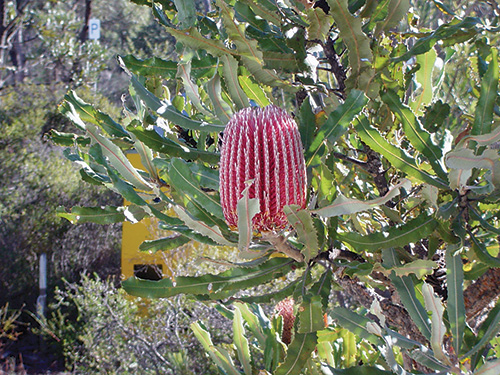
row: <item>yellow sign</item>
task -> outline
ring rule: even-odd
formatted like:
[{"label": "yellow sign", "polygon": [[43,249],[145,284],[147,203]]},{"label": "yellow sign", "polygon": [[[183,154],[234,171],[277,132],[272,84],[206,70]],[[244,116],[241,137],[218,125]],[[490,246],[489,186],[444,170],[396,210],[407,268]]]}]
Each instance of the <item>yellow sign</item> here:
[{"label": "yellow sign", "polygon": [[[158,228],[158,219],[147,217],[137,223],[133,223],[126,221],[123,223],[122,232],[121,266],[122,274],[125,278],[136,276],[146,279],[158,280],[166,276],[172,276],[172,270],[168,267],[165,256],[162,252],[153,253],[143,252],[139,250],[140,244],[146,240],[153,240],[163,237]],[[127,157],[135,168],[143,168],[139,154],[135,153],[129,153]],[[125,205],[130,204],[125,201]]]}]

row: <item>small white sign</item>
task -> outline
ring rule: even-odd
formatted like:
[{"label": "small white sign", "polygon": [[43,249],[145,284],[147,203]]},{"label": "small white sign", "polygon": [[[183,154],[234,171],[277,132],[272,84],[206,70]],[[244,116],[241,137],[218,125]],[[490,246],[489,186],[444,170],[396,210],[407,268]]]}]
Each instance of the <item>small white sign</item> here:
[{"label": "small white sign", "polygon": [[89,20],[89,26],[88,24],[89,30],[89,39],[98,40],[100,37],[100,20],[98,19],[94,19],[94,18]]}]

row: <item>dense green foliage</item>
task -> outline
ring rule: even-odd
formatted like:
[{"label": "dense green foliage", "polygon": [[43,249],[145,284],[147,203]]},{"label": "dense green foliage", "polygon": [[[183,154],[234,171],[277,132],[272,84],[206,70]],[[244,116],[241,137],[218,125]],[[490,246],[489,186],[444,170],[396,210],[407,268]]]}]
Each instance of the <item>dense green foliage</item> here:
[{"label": "dense green foliage", "polygon": [[[498,10],[493,4],[463,2],[455,7],[436,1],[412,7],[409,1],[361,1],[331,0],[318,2],[250,0],[238,2],[219,0],[198,10],[194,1],[134,1],[151,8],[156,18],[177,41],[175,58],[121,56],[118,60],[131,79],[130,95],[135,106],[120,123],[70,92],[60,110],[85,134],[76,140],[72,134],[52,133],[54,141],[74,147],[65,154],[81,165],[84,180],[113,189],[132,203],[123,216],[123,207],[74,207],[62,216],[101,223],[153,216],[160,220],[160,229],[178,232],[146,246],[167,251],[190,239],[212,245],[238,247],[240,259],[221,274],[184,275],[156,282],[131,278],[122,284],[129,293],[143,297],[171,297],[186,293],[198,299],[265,303],[293,296],[297,311],[294,338],[288,347],[277,338],[260,342],[276,355],[264,364],[254,359],[243,329],[259,336],[254,314],[238,317],[249,306],[241,304],[227,314],[234,314],[234,351],[213,347],[203,326],[193,328],[222,373],[316,374],[321,370],[330,374],[451,373],[495,374],[500,366],[496,336],[500,327],[500,305],[490,306],[499,295],[498,224],[499,175]],[[237,110],[252,105],[264,106],[273,102],[294,114],[300,129],[309,180],[309,203],[306,209],[288,208],[290,227],[273,237],[254,235],[248,229],[250,218],[239,217],[239,234],[231,230],[223,219],[218,190],[219,142],[226,123]],[[251,294],[254,287],[274,286],[278,277],[286,280],[286,287],[264,295]],[[134,149],[142,157],[144,171],[133,168],[124,155]],[[241,209],[254,213],[258,202],[241,197]],[[341,290],[337,300],[330,298],[335,289]],[[295,256],[285,258],[279,251]]]}]

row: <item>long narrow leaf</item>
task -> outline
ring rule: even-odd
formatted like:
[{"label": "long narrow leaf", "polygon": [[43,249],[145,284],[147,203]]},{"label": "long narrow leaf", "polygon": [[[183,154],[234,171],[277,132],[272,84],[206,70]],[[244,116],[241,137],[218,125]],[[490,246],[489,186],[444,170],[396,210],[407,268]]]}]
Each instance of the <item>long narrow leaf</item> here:
[{"label": "long narrow leaf", "polygon": [[201,206],[215,216],[223,220],[224,218],[221,205],[217,196],[212,193],[209,193],[202,189],[193,175],[190,168],[192,164],[177,158],[172,158],[168,172],[169,182],[172,184],[179,194],[186,195],[191,199],[197,202],[199,206]]},{"label": "long narrow leaf", "polygon": [[251,357],[248,340],[245,336],[245,332],[243,324],[243,320],[241,312],[237,307],[234,312],[233,327],[233,341],[237,351],[238,358],[243,368],[245,375],[252,375]]},{"label": "long narrow leaf", "polygon": [[283,211],[287,217],[288,220],[296,231],[298,239],[298,241],[304,244],[304,248],[302,250],[306,262],[308,262],[316,256],[320,250],[319,247],[318,238],[311,214],[308,210],[301,210],[299,206],[295,205],[291,205],[283,207]]},{"label": "long narrow leaf", "polygon": [[351,199],[347,198],[341,194],[336,198],[332,204],[325,207],[322,207],[315,210],[313,212],[323,217],[331,217],[343,215],[348,215],[360,212],[374,208],[386,203],[392,199],[400,193],[400,189],[403,188],[407,190],[411,187],[411,181],[404,179],[393,187],[382,197],[364,201]]},{"label": "long narrow leaf", "polygon": [[132,165],[120,148],[108,139],[100,135],[95,125],[87,124],[87,133],[91,136],[92,140],[100,146],[104,155],[108,158],[109,162],[120,174],[124,178],[137,188],[147,191],[151,190],[152,186],[144,179]]},{"label": "long narrow leaf", "polygon": [[330,312],[330,316],[338,322],[339,326],[343,327],[347,329],[358,336],[369,341],[374,344],[378,346],[382,345],[382,340],[377,336],[368,330],[366,327],[368,323],[373,323],[370,319],[355,312],[346,308],[336,307]]},{"label": "long narrow leaf", "polygon": [[147,298],[165,298],[181,294],[202,295],[218,299],[221,292],[228,292],[229,295],[241,289],[245,289],[271,281],[286,274],[292,270],[292,265],[294,262],[284,258],[274,258],[256,267],[250,268],[234,268],[217,275],[208,274],[197,277],[193,276],[180,276],[175,278],[175,282],[168,278],[157,281],[144,280],[136,278],[130,278],[124,281],[122,285],[127,292],[132,295]]},{"label": "long narrow leaf", "polygon": [[431,340],[432,332],[431,326],[426,311],[419,300],[417,298],[415,292],[415,287],[412,278],[409,276],[398,277],[393,274],[390,278],[396,288],[404,306],[406,308],[412,319],[425,337],[429,340]]},{"label": "long narrow leaf", "polygon": [[388,105],[391,110],[397,117],[400,121],[403,127],[406,136],[415,149],[427,157],[433,169],[441,179],[446,180],[447,176],[442,164],[442,152],[440,148],[434,144],[429,133],[423,128],[418,119],[409,107],[402,104],[396,93],[392,91],[389,91],[381,95],[382,100]]},{"label": "long narrow leaf", "polygon": [[447,304],[447,312],[453,339],[453,345],[456,353],[459,354],[462,345],[465,326],[465,308],[463,292],[464,288],[464,275],[462,259],[460,253],[455,253],[456,247],[448,244],[446,251],[446,274],[448,295]]},{"label": "long narrow leaf", "polygon": [[168,138],[165,138],[159,135],[156,131],[146,129],[141,126],[134,127],[130,126],[126,128],[140,140],[153,150],[174,157],[179,157],[188,160],[201,160],[213,164],[217,164],[220,158],[220,154],[194,149],[175,142]]},{"label": "long narrow leaf", "polygon": [[87,223],[89,222],[101,224],[108,224],[122,222],[126,219],[122,207],[113,207],[109,206],[103,207],[83,207],[73,206],[70,213],[66,212],[65,207],[59,207],[56,211],[58,216],[62,217],[68,220],[72,223]]},{"label": "long narrow leaf", "polygon": [[349,94],[344,103],[337,108],[329,116],[325,123],[322,125],[314,139],[311,143],[305,154],[307,167],[313,161],[322,143],[326,140],[333,144],[347,129],[350,123],[361,111],[368,101],[368,99],[362,91],[356,90],[352,90]]},{"label": "long narrow leaf", "polygon": [[131,83],[139,97],[145,102],[147,106],[167,120],[185,129],[213,132],[222,132],[226,126],[218,124],[211,124],[206,122],[193,120],[179,112],[173,105],[167,102],[163,102],[141,84],[135,76],[132,76]]},{"label": "long narrow leaf", "polygon": [[375,251],[381,249],[395,247],[401,247],[410,243],[414,243],[421,239],[429,236],[434,230],[437,225],[437,221],[431,216],[425,214],[421,214],[416,218],[398,227],[392,227],[384,231],[378,231],[365,236],[355,233],[338,233],[338,239],[348,243],[356,248],[365,251]]},{"label": "long narrow leaf", "polygon": [[288,348],[287,355],[284,362],[279,366],[275,372],[276,375],[299,375],[310,357],[316,346],[317,340],[317,336],[316,331],[312,333],[296,333],[292,342]]},{"label": "long narrow leaf", "polygon": [[260,212],[260,203],[258,198],[249,198],[249,190],[251,186],[251,182],[242,192],[242,198],[239,199],[237,203],[238,227],[239,238],[238,242],[238,246],[239,250],[246,251],[248,250],[253,236],[252,223],[253,218],[256,214]]},{"label": "long narrow leaf", "polygon": [[139,247],[139,250],[145,252],[152,252],[154,253],[160,251],[164,251],[174,249],[179,247],[185,244],[190,241],[190,238],[182,235],[175,235],[173,236],[165,237],[160,239],[144,241]]},{"label": "long narrow leaf", "polygon": [[491,59],[488,68],[481,81],[481,91],[479,100],[476,107],[474,122],[470,134],[475,135],[487,133],[491,132],[491,125],[493,118],[494,108],[498,93],[499,70],[498,61],[498,50],[495,48],[491,48]]},{"label": "long narrow leaf", "polygon": [[355,127],[361,140],[370,146],[375,151],[383,155],[392,165],[408,175],[416,178],[421,181],[443,189],[448,189],[448,184],[425,171],[418,166],[415,159],[406,154],[404,150],[391,144],[374,128],[370,125],[368,120],[365,116],[356,120]]}]

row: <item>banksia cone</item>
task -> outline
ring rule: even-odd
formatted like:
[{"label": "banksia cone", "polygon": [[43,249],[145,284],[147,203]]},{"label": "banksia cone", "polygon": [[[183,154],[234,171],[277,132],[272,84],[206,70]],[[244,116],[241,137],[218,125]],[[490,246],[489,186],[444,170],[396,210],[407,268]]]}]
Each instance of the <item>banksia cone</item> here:
[{"label": "banksia cone", "polygon": [[282,337],[281,338],[282,342],[288,345],[291,343],[293,328],[295,320],[295,316],[293,307],[294,305],[294,299],[289,297],[277,303],[275,307],[276,314],[281,316],[283,321]]},{"label": "banksia cone", "polygon": [[226,221],[230,227],[236,228],[238,220],[237,213],[237,202],[242,196],[246,181],[254,180],[249,189],[249,198],[258,198],[260,202],[260,211],[253,219],[253,230],[260,232],[269,232],[284,229],[288,223],[282,208],[286,205],[296,204],[304,209],[306,202],[306,175],[305,164],[300,136],[297,125],[290,115],[280,108],[271,105],[264,108],[245,108],[235,114],[226,126],[222,143],[220,167],[220,181],[221,203]]}]

